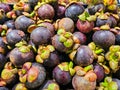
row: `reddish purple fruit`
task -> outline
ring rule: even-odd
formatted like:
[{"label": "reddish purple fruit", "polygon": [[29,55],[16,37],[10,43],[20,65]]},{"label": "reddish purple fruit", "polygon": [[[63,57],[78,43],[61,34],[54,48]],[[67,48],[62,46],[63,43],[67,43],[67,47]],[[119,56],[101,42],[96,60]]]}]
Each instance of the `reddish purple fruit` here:
[{"label": "reddish purple fruit", "polygon": [[3,9],[5,12],[6,13],[10,11],[11,11],[11,9],[9,5],[4,3],[0,3],[0,9]]},{"label": "reddish purple fruit", "polygon": [[45,19],[52,19],[54,17],[55,13],[54,9],[51,5],[47,4],[45,4],[39,7],[37,13],[38,11],[38,16],[39,18],[44,20]]},{"label": "reddish purple fruit", "polygon": [[50,42],[52,35],[50,31],[49,32],[48,28],[43,27],[39,27],[35,29],[31,32],[30,38],[35,45],[38,45],[50,43]]}]

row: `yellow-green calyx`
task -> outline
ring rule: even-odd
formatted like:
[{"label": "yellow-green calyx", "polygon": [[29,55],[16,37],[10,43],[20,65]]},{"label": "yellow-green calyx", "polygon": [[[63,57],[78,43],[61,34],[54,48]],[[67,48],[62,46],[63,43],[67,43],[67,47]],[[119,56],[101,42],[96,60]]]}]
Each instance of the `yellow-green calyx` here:
[{"label": "yellow-green calyx", "polygon": [[49,45],[45,46],[39,46],[38,51],[37,50],[38,55],[36,57],[36,61],[40,63],[41,63],[45,62],[43,61],[49,58],[50,57],[50,53],[54,52],[55,50],[55,49],[52,45]]},{"label": "yellow-green calyx", "polygon": [[57,84],[53,83],[48,85],[48,90],[60,90],[59,86]]},{"label": "yellow-green calyx", "polygon": [[118,86],[116,82],[112,81],[112,78],[110,77],[106,77],[104,80],[104,82],[101,82],[100,85],[99,90],[118,90]]},{"label": "yellow-green calyx", "polygon": [[63,71],[68,71],[71,75],[72,77],[75,73],[75,70],[73,68],[73,62],[68,62],[70,63],[66,62],[64,62],[58,65],[58,67]]},{"label": "yellow-green calyx", "polygon": [[91,21],[89,22],[93,21],[96,21],[96,15],[91,15],[86,11],[85,11],[80,15],[78,16],[81,21]]},{"label": "yellow-green calyx", "polygon": [[15,89],[16,90],[28,90],[25,86],[25,84],[21,83],[17,84],[17,85]]},{"label": "yellow-green calyx", "polygon": [[120,46],[118,45],[114,45],[110,47],[108,52],[107,52],[105,56],[106,60],[110,61],[109,62],[110,68],[115,72],[119,69],[119,65],[118,64],[120,60]]},{"label": "yellow-green calyx", "polygon": [[38,75],[38,69],[36,67],[32,66],[32,63],[30,62],[28,62],[24,64],[22,69],[20,70],[18,74],[19,74],[19,78],[20,82],[24,83],[28,81],[29,83],[30,81],[30,83],[35,81],[37,79]]},{"label": "yellow-green calyx", "polygon": [[97,45],[93,42],[92,42],[88,44],[88,46],[93,52],[95,59],[97,59],[98,63],[100,63],[104,62],[104,51],[105,53],[104,49]]},{"label": "yellow-green calyx", "polygon": [[67,32],[63,29],[59,29],[57,32],[57,33],[59,36],[59,40],[62,44],[63,43],[64,46],[68,48],[72,47],[74,45],[74,41],[72,33],[68,32]]},{"label": "yellow-green calyx", "polygon": [[110,26],[107,24],[105,25],[100,26],[100,30],[110,30]]}]

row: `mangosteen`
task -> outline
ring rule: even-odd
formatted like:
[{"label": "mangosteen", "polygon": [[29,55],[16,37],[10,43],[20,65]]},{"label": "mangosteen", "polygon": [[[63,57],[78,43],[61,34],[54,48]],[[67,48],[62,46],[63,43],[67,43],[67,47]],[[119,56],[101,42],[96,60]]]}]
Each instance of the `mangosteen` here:
[{"label": "mangosteen", "polygon": [[43,44],[47,44],[50,43],[50,42],[52,35],[49,29],[48,31],[48,28],[42,27],[38,27],[34,29],[31,33],[30,38],[34,44],[38,46],[39,45]]},{"label": "mangosteen", "polygon": [[97,64],[95,65],[94,66],[94,72],[97,76],[97,82],[98,82],[102,81],[105,75],[104,69],[101,65]]},{"label": "mangosteen", "polygon": [[33,89],[38,87],[42,85],[45,80],[46,76],[46,70],[45,69],[41,64],[37,63],[26,62],[26,64],[25,62],[22,68],[19,72],[19,79],[21,83],[22,81],[23,85],[24,83],[26,87],[30,89]]},{"label": "mangosteen", "polygon": [[[61,19],[56,21],[55,26],[56,30],[63,29],[67,32],[72,32],[70,33],[74,32],[74,26],[75,28],[73,20],[69,18],[63,18]],[[68,23],[69,23],[69,24],[68,25]]]},{"label": "mangosteen", "polygon": [[65,16],[65,12],[66,8],[64,5],[60,5],[59,3],[57,10],[57,17],[59,18],[63,18]]},{"label": "mangosteen", "polygon": [[55,49],[52,45],[49,45],[45,46],[39,46],[37,53],[38,51],[38,55],[36,56],[36,60],[37,62],[42,64],[47,67],[54,67],[59,64],[60,60],[59,58],[59,54],[58,54],[56,50],[55,52]]},{"label": "mangosteen", "polygon": [[6,85],[14,85],[17,81],[17,77],[18,69],[14,67],[12,63],[11,62],[7,62],[4,67],[4,68],[1,72],[1,77],[4,82],[5,80]]},{"label": "mangosteen", "polygon": [[73,51],[69,54],[70,59],[74,61],[76,65],[82,66],[86,66],[92,64],[94,59],[93,51],[87,46],[86,45],[82,45],[78,47],[79,48]]},{"label": "mangosteen", "polygon": [[120,80],[117,78],[113,78],[113,81],[117,83],[118,87],[118,90],[120,90]]},{"label": "mangosteen", "polygon": [[40,6],[37,10],[38,16],[39,18],[44,20],[45,19],[53,19],[53,18],[55,14],[54,8],[49,4],[44,4]]},{"label": "mangosteen", "polygon": [[12,89],[13,90],[28,90],[25,85],[26,84],[21,83],[17,83],[17,85],[16,83]]},{"label": "mangosteen", "polygon": [[73,21],[77,21],[79,15],[83,13],[84,11],[84,7],[83,6],[76,3],[73,3],[71,4],[67,7],[65,12],[65,16],[72,19]]},{"label": "mangosteen", "polygon": [[93,70],[92,65],[88,65],[90,66],[87,66],[83,68],[79,66],[74,67],[74,68],[76,71],[76,73],[72,79],[72,84],[74,89],[77,90],[95,90],[96,86],[97,82],[96,84],[97,77]]},{"label": "mangosteen", "polygon": [[119,89],[118,86],[117,82],[113,81],[112,77],[108,76],[106,76],[103,82],[99,83],[100,87],[99,85],[98,90],[104,89],[103,90],[105,89],[110,90],[118,90]]},{"label": "mangosteen", "polygon": [[25,32],[27,32],[28,27],[36,22],[33,21],[33,20],[23,15],[22,15],[18,17],[17,18],[15,21],[15,25],[16,29],[21,30]]},{"label": "mangosteen", "polygon": [[0,87],[0,90],[10,90],[6,87]]},{"label": "mangosteen", "polygon": [[4,23],[9,29],[15,29],[15,24],[14,20],[9,20]]},{"label": "mangosteen", "polygon": [[9,5],[4,3],[0,3],[0,9],[3,9],[6,14],[8,12],[11,11],[11,9]]},{"label": "mangosteen", "polygon": [[80,44],[84,45],[82,44],[86,44],[87,39],[86,35],[78,31],[77,31],[73,33],[74,37],[79,39],[80,43]]},{"label": "mangosteen", "polygon": [[51,33],[53,37],[55,34],[55,29],[54,25],[50,22],[45,21],[47,22],[41,22],[38,26],[40,25],[47,28]]},{"label": "mangosteen", "polygon": [[14,45],[22,40],[25,40],[26,36],[25,38],[25,33],[23,31],[19,30],[11,30],[11,31],[7,33],[6,38],[8,44],[12,46],[13,45],[14,47]]},{"label": "mangosteen", "polygon": [[94,15],[96,12],[105,11],[105,5],[102,3],[98,3],[100,4],[97,4],[88,8],[89,14]]},{"label": "mangosteen", "polygon": [[48,89],[53,90],[60,90],[59,84],[57,84],[57,82],[53,80],[47,80],[43,86],[39,88],[41,89],[38,90],[42,90],[46,89],[50,90]]},{"label": "mangosteen", "polygon": [[4,24],[8,19],[5,14],[5,11],[2,9],[0,9],[0,24]]},{"label": "mangosteen", "polygon": [[111,31],[107,30],[99,30],[101,31],[97,31],[93,34],[92,39],[95,44],[101,46],[103,49],[108,50],[108,49],[110,46],[115,44],[115,36]]},{"label": "mangosteen", "polygon": [[0,54],[0,71],[2,69],[7,61],[6,57],[2,54]]},{"label": "mangosteen", "polygon": [[24,41],[22,42],[17,43],[15,48],[10,51],[9,58],[12,63],[17,67],[22,67],[22,65],[26,62],[30,61],[31,63],[34,59],[34,54],[32,50],[30,49],[32,49],[30,45],[26,45],[28,44]]},{"label": "mangosteen", "polygon": [[74,76],[75,70],[71,68],[73,68],[73,64],[71,61],[70,63],[66,62],[63,62],[61,63],[53,69],[53,77],[58,84],[62,85],[66,85],[70,83],[72,79],[73,74]]},{"label": "mangosteen", "polygon": [[6,42],[5,42],[3,37],[0,37],[0,53],[5,54],[7,50],[7,47]]},{"label": "mangosteen", "polygon": [[66,31],[63,29],[59,29],[56,35],[52,37],[52,44],[58,51],[62,52],[66,52],[66,53],[70,51],[68,50],[71,50],[77,42],[79,45],[79,40],[77,40],[77,39],[73,37],[72,33],[68,32],[64,32]]}]

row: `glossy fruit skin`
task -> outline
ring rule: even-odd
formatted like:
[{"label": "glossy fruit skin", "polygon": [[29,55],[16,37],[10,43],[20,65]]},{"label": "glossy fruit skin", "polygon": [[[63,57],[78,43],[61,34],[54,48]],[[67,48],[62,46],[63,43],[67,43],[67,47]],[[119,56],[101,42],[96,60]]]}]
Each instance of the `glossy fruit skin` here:
[{"label": "glossy fruit skin", "polygon": [[44,23],[40,23],[44,26],[51,32],[52,36],[56,35],[55,34],[55,28],[53,24],[48,22],[42,22]]},{"label": "glossy fruit skin", "polygon": [[6,87],[0,87],[0,90],[10,90]]},{"label": "glossy fruit skin", "polygon": [[80,44],[84,45],[82,44],[86,44],[87,39],[86,35],[78,31],[74,32],[73,35],[79,39],[80,43]]},{"label": "glossy fruit skin", "polygon": [[10,11],[11,9],[9,5],[4,3],[0,3],[0,9],[3,9],[5,12],[6,13]]},{"label": "glossy fruit skin", "polygon": [[65,15],[65,16],[70,18],[74,21],[77,21],[78,17],[78,15],[82,14],[84,11],[84,7],[78,4],[74,4],[74,3],[70,5],[66,8]]},{"label": "glossy fruit skin", "polygon": [[93,15],[101,9],[105,10],[105,6],[101,3],[99,4],[98,4],[89,8],[88,7],[89,14]]},{"label": "glossy fruit skin", "polygon": [[44,20],[45,19],[52,19],[54,17],[55,13],[54,9],[51,5],[47,4],[45,4],[39,7],[37,13],[38,11],[38,16],[39,18]]},{"label": "glossy fruit skin", "polygon": [[57,12],[57,17],[59,18],[63,18],[65,15],[65,10],[66,10],[65,6],[61,5],[58,5]]},{"label": "glossy fruit skin", "polygon": [[28,52],[24,53],[19,50],[18,48],[15,48],[10,52],[9,57],[10,60],[13,64],[14,65],[17,67],[21,67],[25,62],[29,62],[30,61],[31,63],[34,59],[34,55],[33,51]]},{"label": "glossy fruit skin", "polygon": [[96,26],[99,27],[103,25],[108,24],[111,28],[112,24],[112,20],[111,22],[110,18],[106,20],[103,20],[99,18],[97,18],[96,22]]},{"label": "glossy fruit skin", "polygon": [[83,77],[76,75],[72,78],[72,84],[75,90],[95,90],[96,86],[96,81],[92,82],[91,82],[87,80]]},{"label": "glossy fruit skin", "polygon": [[118,90],[120,90],[120,80],[117,78],[113,78],[113,82],[114,80],[116,82],[118,86]]},{"label": "glossy fruit skin", "polygon": [[115,35],[115,43],[118,45],[120,45],[120,34],[116,34],[118,35]]},{"label": "glossy fruit skin", "polygon": [[[74,27],[75,29],[74,23],[72,19],[65,17],[67,18],[62,18],[58,23],[58,29],[64,28],[63,29],[68,32],[72,32],[73,34],[74,30]],[[69,24],[68,25],[68,23],[69,23]]]},{"label": "glossy fruit skin", "polygon": [[70,83],[72,77],[71,76],[69,72],[67,71],[62,71],[57,65],[53,70],[53,77],[57,83],[61,85],[65,85],[69,83]]},{"label": "glossy fruit skin", "polygon": [[100,82],[102,79],[103,81],[103,79],[105,75],[103,67],[98,64],[97,63],[94,67],[94,72],[97,76],[97,82]]},{"label": "glossy fruit skin", "polygon": [[7,61],[6,57],[2,54],[0,54],[0,71],[2,69]]},{"label": "glossy fruit skin", "polygon": [[20,41],[23,40],[25,40],[26,36],[25,38],[25,33],[23,31],[19,30],[10,30],[12,31],[8,32],[6,38],[9,45],[14,45]]},{"label": "glossy fruit skin", "polygon": [[94,27],[94,22],[84,21],[82,21],[78,19],[77,24],[76,25],[78,30],[83,33],[87,33],[91,32]]},{"label": "glossy fruit skin", "polygon": [[107,30],[99,30],[101,31],[97,31],[93,34],[92,38],[93,42],[94,42],[98,45],[105,49],[105,50],[109,48],[110,46],[115,44],[115,35],[111,32]]},{"label": "glossy fruit skin", "polygon": [[92,50],[87,46],[83,45],[81,45],[77,50],[77,52],[73,60],[74,61],[76,65],[85,66],[89,65],[93,62],[94,58]]},{"label": "glossy fruit skin", "polygon": [[31,32],[30,38],[35,45],[38,45],[50,43],[49,42],[51,39],[51,35],[52,37],[51,33],[47,28],[43,27],[39,27],[35,29]]},{"label": "glossy fruit skin", "polygon": [[38,71],[38,75],[37,79],[33,82],[31,82],[31,83],[27,81],[25,84],[27,88],[31,88],[30,89],[38,87],[41,85],[42,85],[42,84],[44,81],[46,77],[46,70],[45,69],[41,64],[37,63],[32,63],[32,67],[35,67]]},{"label": "glossy fruit skin", "polygon": [[15,29],[15,24],[14,20],[9,20],[5,22],[5,26],[6,24],[8,28],[11,29]]},{"label": "glossy fruit skin", "polygon": [[55,67],[56,66],[60,63],[59,54],[55,51],[50,53],[50,57],[44,61],[43,65],[47,67]]},{"label": "glossy fruit skin", "polygon": [[35,23],[34,22],[32,19],[25,17],[27,16],[22,15],[18,17],[17,18],[15,21],[15,25],[16,29],[21,30],[25,32],[27,32],[27,28],[31,25]]}]

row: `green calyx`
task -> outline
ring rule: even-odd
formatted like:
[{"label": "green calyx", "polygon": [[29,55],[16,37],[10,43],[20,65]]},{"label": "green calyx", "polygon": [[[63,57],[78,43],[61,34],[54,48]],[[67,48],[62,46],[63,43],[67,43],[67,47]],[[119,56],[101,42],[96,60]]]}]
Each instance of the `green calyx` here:
[{"label": "green calyx", "polygon": [[53,83],[48,85],[48,89],[46,90],[59,90],[59,86],[57,84]]},{"label": "green calyx", "polygon": [[36,57],[36,61],[40,63],[41,63],[45,62],[43,61],[49,58],[51,52],[55,51],[55,49],[52,45],[48,45],[46,46],[39,46],[38,51],[38,55]]},{"label": "green calyx", "polygon": [[23,40],[15,44],[16,47],[20,47],[24,45],[27,45],[27,42]]},{"label": "green calyx", "polygon": [[20,48],[19,46],[19,51],[23,53],[26,53],[31,51],[31,49],[27,46],[21,46]]},{"label": "green calyx", "polygon": [[28,90],[25,86],[24,84],[20,83],[18,84],[17,85],[15,89],[16,90]]},{"label": "green calyx", "polygon": [[87,72],[91,70],[93,70],[93,65],[89,65],[85,67],[84,66],[84,71]]},{"label": "green calyx", "polygon": [[63,29],[59,29],[57,33],[59,36],[59,41],[64,44],[65,47],[69,48],[73,46],[74,42],[73,36],[72,33],[68,32],[64,32],[66,31]]},{"label": "green calyx", "polygon": [[58,67],[63,71],[69,71],[72,77],[75,73],[75,70],[73,68],[73,62],[67,63],[69,62],[64,62],[58,65]]},{"label": "green calyx", "polygon": [[100,26],[100,29],[103,30],[110,30],[110,26],[108,24]]},{"label": "green calyx", "polygon": [[84,12],[80,15],[77,17],[82,21],[86,21],[86,20],[90,22],[95,21],[96,21],[96,15],[91,15],[86,11]]},{"label": "green calyx", "polygon": [[3,69],[1,74],[1,78],[5,80],[9,80],[10,79],[16,74],[17,74],[17,70],[18,72],[17,68],[15,68],[10,70],[8,69]]},{"label": "green calyx", "polygon": [[118,90],[118,86],[116,82],[112,81],[112,78],[111,77],[107,77],[103,80],[105,81],[100,83],[100,87],[98,88],[101,88],[102,86],[103,90]]}]

